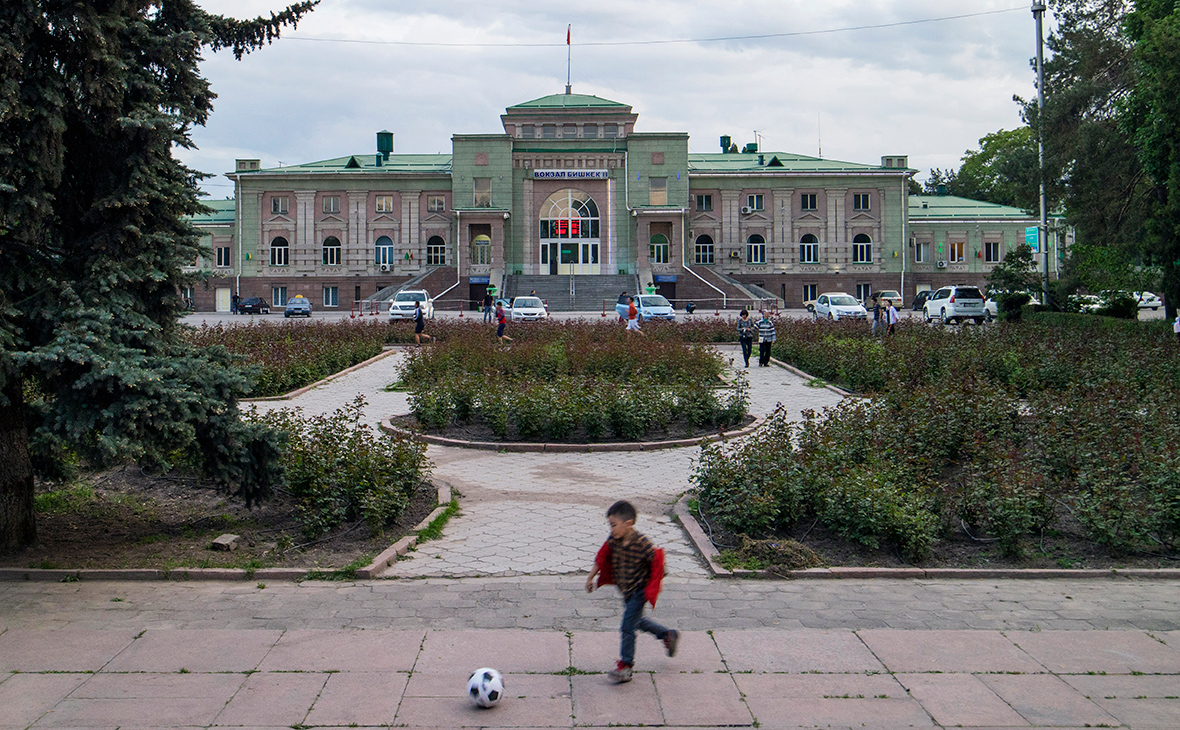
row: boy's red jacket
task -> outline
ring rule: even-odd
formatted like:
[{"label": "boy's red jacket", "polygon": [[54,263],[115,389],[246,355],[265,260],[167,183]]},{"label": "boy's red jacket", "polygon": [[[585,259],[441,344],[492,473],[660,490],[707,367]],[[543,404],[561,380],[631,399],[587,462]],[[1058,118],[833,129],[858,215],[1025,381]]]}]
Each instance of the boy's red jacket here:
[{"label": "boy's red jacket", "polygon": [[[652,560],[648,582],[644,590],[645,599],[654,607],[661,588],[664,571],[665,554],[663,548],[655,548]],[[614,584],[611,549],[607,540],[596,554],[595,562],[599,572],[597,583],[599,587]]]}]

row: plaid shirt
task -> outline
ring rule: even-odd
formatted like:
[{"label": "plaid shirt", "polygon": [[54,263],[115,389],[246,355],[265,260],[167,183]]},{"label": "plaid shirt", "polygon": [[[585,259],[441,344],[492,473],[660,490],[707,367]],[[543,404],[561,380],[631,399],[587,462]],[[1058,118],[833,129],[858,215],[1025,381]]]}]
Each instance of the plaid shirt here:
[{"label": "plaid shirt", "polygon": [[630,544],[624,544],[622,540],[612,537],[607,540],[610,547],[614,582],[624,596],[631,596],[634,592],[644,590],[650,577],[652,560],[655,553],[655,547],[648,538],[640,533],[635,532]]}]

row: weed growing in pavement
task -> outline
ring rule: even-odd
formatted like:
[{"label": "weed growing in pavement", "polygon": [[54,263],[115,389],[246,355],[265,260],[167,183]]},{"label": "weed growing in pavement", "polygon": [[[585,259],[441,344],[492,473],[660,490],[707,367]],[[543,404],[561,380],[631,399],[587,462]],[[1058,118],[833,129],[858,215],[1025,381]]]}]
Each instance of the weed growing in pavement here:
[{"label": "weed growing in pavement", "polygon": [[417,540],[419,543],[437,539],[442,536],[442,530],[449,521],[459,510],[459,505],[458,501],[453,499],[447,506],[445,510],[437,516],[422,530],[417,533]]}]

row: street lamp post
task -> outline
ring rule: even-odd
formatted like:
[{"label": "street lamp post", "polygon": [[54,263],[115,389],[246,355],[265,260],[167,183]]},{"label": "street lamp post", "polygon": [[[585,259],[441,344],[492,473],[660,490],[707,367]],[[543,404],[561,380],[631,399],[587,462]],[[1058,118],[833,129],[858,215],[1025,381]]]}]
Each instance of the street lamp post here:
[{"label": "street lamp post", "polygon": [[1039,210],[1038,245],[1039,253],[1044,256],[1043,281],[1043,302],[1049,305],[1049,263],[1045,172],[1044,151],[1044,126],[1043,115],[1045,94],[1044,89],[1043,18],[1046,6],[1042,0],[1033,0],[1032,9],[1035,20],[1037,40],[1037,102],[1038,108],[1037,127],[1039,174]]}]

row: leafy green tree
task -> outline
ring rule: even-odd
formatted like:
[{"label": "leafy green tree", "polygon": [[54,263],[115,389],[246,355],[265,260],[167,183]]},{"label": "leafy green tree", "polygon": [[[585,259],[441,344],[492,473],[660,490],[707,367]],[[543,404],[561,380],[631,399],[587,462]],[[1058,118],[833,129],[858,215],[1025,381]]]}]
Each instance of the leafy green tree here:
[{"label": "leafy green tree", "polygon": [[262,498],[277,479],[278,434],[264,427],[240,422],[235,403],[246,387],[224,350],[191,351],[181,341],[179,287],[186,282],[180,268],[198,254],[198,234],[185,218],[201,211],[197,185],[200,175],[172,157],[172,147],[191,147],[189,130],[207,120],[214,96],[198,68],[203,49],[231,49],[237,58],[277,38],[282,27],[292,26],[319,1],[301,2],[267,18],[244,21],[206,13],[190,0],[101,0],[86,3],[57,0],[4,0],[0,14],[0,552],[34,542],[33,487],[34,455],[71,454],[97,464],[123,458],[164,464],[183,454],[205,473],[250,500]]},{"label": "leafy green tree", "polygon": [[1029,292],[1038,291],[1041,286],[1040,276],[1035,268],[1035,257],[1029,245],[1022,244],[1007,253],[1002,261],[994,267],[988,277],[989,289],[993,292],[1001,319],[1014,320],[1020,317],[1020,308],[1030,300]]},{"label": "leafy green tree", "polygon": [[1135,148],[1151,185],[1146,233],[1146,251],[1162,268],[1167,317],[1173,317],[1180,302],[1180,96],[1177,92],[1180,87],[1180,7],[1172,0],[1139,0],[1127,19],[1126,29],[1133,46],[1134,65],[1137,71],[1137,82],[1125,99],[1123,123],[1132,136]]},{"label": "leafy green tree", "polygon": [[1000,130],[989,134],[979,140],[979,149],[965,152],[955,178],[955,194],[973,199],[1030,210],[1039,209],[1038,163],[1036,139],[1032,129],[1026,126],[1011,130]]}]

